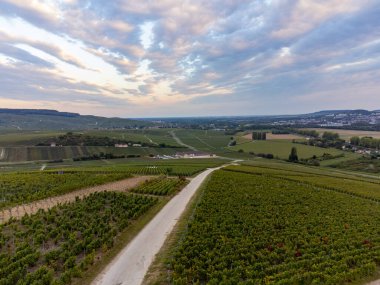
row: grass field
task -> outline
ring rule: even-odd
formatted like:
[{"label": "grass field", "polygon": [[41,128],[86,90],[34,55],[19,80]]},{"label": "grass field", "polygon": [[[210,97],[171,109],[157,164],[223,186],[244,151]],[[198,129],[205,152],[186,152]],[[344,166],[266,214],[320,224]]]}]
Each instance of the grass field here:
[{"label": "grass field", "polygon": [[[171,243],[160,255],[161,264],[156,265],[149,284],[316,284],[342,284],[349,283],[362,284],[375,277],[380,263],[380,205],[372,200],[380,191],[371,179],[367,181],[352,180],[343,185],[341,177],[318,175],[314,178],[309,172],[322,172],[318,169],[285,164],[283,170],[263,167],[231,166],[229,171],[222,170],[214,173],[204,188],[192,210],[186,216],[187,226],[179,229]],[[342,191],[352,183],[356,183],[353,190],[369,191],[362,197],[356,193]],[[335,185],[329,188],[330,183]]]},{"label": "grass field", "polygon": [[314,155],[318,156],[322,156],[325,152],[335,156],[343,153],[343,151],[331,148],[328,149],[311,146],[300,144],[296,144],[286,140],[274,140],[270,141],[268,140],[266,141],[255,141],[239,144],[229,148],[237,151],[241,149],[245,152],[264,153],[271,153],[281,159],[287,159],[290,153],[292,147],[296,147],[299,158],[309,158]]}]

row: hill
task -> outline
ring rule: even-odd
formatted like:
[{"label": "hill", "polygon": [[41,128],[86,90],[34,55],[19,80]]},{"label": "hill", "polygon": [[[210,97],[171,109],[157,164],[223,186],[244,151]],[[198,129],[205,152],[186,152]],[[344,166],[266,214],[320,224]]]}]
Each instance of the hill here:
[{"label": "hill", "polygon": [[110,118],[87,115],[81,115],[76,113],[60,112],[55,110],[21,109],[0,109],[0,130],[9,130],[13,129],[22,130],[75,130],[98,129],[115,129],[126,128],[124,129],[138,128],[153,125],[150,122],[119,118]]}]

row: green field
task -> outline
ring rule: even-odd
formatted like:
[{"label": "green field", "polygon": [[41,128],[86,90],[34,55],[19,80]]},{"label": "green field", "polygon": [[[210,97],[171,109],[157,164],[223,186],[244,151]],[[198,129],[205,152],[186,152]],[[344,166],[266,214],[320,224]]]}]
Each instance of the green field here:
[{"label": "green field", "polygon": [[224,150],[227,146],[230,140],[230,136],[225,135],[223,131],[203,130],[180,129],[175,131],[175,133],[180,140],[186,144],[192,146],[198,150],[202,151],[213,152],[217,153]]},{"label": "green field", "polygon": [[311,146],[300,144],[290,142],[292,141],[282,140],[268,140],[264,141],[253,141],[237,145],[229,148],[237,151],[241,149],[245,152],[263,153],[267,154],[270,153],[277,157],[281,159],[288,159],[290,152],[292,147],[296,147],[299,158],[305,159],[310,158],[314,155],[318,157],[323,155],[324,153],[328,153],[334,156],[344,153],[343,151],[331,148],[328,149]]},{"label": "green field", "polygon": [[53,147],[36,147],[37,144],[51,140],[60,135],[65,134],[62,132],[36,131],[11,131],[0,133],[0,162],[46,161],[50,160],[69,159],[82,156],[87,156],[102,153],[111,153],[115,155],[138,155],[142,156],[157,155],[171,155],[186,150],[185,148],[166,148],[158,147],[162,143],[169,146],[181,147],[171,136],[168,129],[148,129],[146,130],[117,130],[113,131],[109,130],[94,130],[79,132],[75,132],[91,136],[108,137],[112,139],[118,139],[142,143],[156,144],[157,147],[140,147],[119,148],[102,146],[75,146]]},{"label": "green field", "polygon": [[123,231],[128,231],[129,226],[158,202],[157,198],[114,192],[102,192],[92,194],[82,200],[78,200],[72,203],[57,206],[47,211],[41,210],[36,214],[29,216],[24,216],[21,221],[12,220],[0,226],[0,284],[70,284],[74,279],[78,279],[114,246]]},{"label": "green field", "polygon": [[[187,227],[177,233],[175,241],[166,251],[165,260],[156,284],[256,284],[342,284],[369,279],[377,273],[380,262],[380,204],[372,200],[379,195],[379,188],[372,179],[353,180],[343,184],[340,177],[318,175],[314,177],[308,174],[309,168],[290,165],[288,169],[276,169],[263,167],[231,166],[228,171],[222,170],[215,172],[205,186],[193,210],[189,214]],[[367,191],[363,197],[360,193],[355,191]],[[353,188],[349,188],[350,183],[355,183]],[[295,174],[291,169],[299,169]]]},{"label": "green field", "polygon": [[57,147],[39,146],[37,147],[0,147],[0,154],[1,152],[0,162],[11,162],[34,161],[46,161],[62,159],[68,159],[85,156],[102,153],[111,153],[115,155],[138,155],[142,156],[157,155],[173,155],[177,152],[186,150],[182,148],[170,148],[136,147],[121,148],[101,146],[75,146]]},{"label": "green field", "polygon": [[[79,164],[76,168],[71,165],[63,169],[59,164],[57,168],[48,167],[43,171],[23,172],[19,173],[11,172],[0,173],[0,209],[6,207],[30,202],[64,194],[85,187],[92,186],[130,177],[133,175],[160,175],[183,176],[191,176],[202,171],[207,168],[211,167],[215,167],[225,163],[225,160],[216,159],[176,160],[144,160],[137,160],[130,164],[123,163],[109,164],[102,165],[85,163]],[[180,180],[172,180],[168,181],[160,179],[164,184],[169,183],[163,188],[168,189],[176,189],[183,185]],[[177,188],[172,185],[171,182],[178,182]],[[163,191],[162,194],[168,194]]]},{"label": "green field", "polygon": [[130,173],[126,172],[101,173],[95,172],[67,172],[63,173],[51,172],[33,172],[31,173],[12,173],[0,174],[0,209],[10,206],[23,204],[53,196],[58,196],[82,188],[102,184],[113,181],[131,177]]}]

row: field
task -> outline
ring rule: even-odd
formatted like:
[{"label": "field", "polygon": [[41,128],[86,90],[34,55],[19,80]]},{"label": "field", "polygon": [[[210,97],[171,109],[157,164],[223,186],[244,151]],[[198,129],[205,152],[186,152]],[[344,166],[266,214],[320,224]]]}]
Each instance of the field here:
[{"label": "field", "polygon": [[184,143],[193,147],[200,151],[204,151],[209,152],[218,153],[222,151],[227,147],[230,140],[230,136],[225,135],[223,131],[203,130],[195,130],[181,129],[175,131],[176,136]]},{"label": "field", "polygon": [[81,188],[102,184],[112,181],[118,180],[132,176],[127,172],[102,173],[94,172],[71,172],[64,173],[50,172],[34,172],[32,173],[14,173],[0,174],[0,209],[10,206],[21,204],[43,199],[48,197],[62,195]]},{"label": "field", "polygon": [[[142,227],[149,217],[145,213],[150,211],[158,205],[163,206],[170,198],[161,196],[169,195],[179,190],[186,183],[178,179],[161,178],[144,184],[144,193],[151,194],[157,193],[157,197],[142,195],[140,190],[135,189],[141,194],[134,194],[109,191],[105,192],[93,193],[83,199],[78,198],[73,202],[56,206],[46,211],[42,209],[33,215],[26,215],[20,220],[12,220],[0,226],[0,284],[70,284],[74,281],[78,284],[83,284],[80,278],[85,275],[89,278],[96,272],[96,267],[101,267],[104,257],[111,257],[117,253],[114,249],[115,245],[123,245],[121,240],[128,240],[135,234],[137,229]],[[166,193],[161,192],[164,184]],[[92,273],[88,273],[89,269]]]},{"label": "field", "polygon": [[266,140],[267,141],[254,141],[246,143],[239,144],[229,148],[237,151],[241,149],[245,152],[264,153],[271,153],[281,159],[287,159],[290,153],[292,146],[297,148],[298,157],[303,159],[310,158],[314,155],[318,157],[323,155],[324,153],[328,153],[334,156],[345,152],[335,149],[331,148],[326,149],[317,147],[300,144],[292,143],[291,141],[281,140],[274,140],[270,141]]},{"label": "field", "polygon": [[330,166],[338,169],[342,169],[354,171],[368,172],[369,173],[380,174],[380,159],[361,158],[359,159],[340,162]]},{"label": "field", "polygon": [[113,246],[114,237],[127,228],[131,221],[139,217],[157,202],[156,198],[130,195],[112,192],[95,193],[82,200],[52,208],[48,211],[43,211],[31,216],[26,216],[20,221],[12,221],[0,226],[0,240],[1,244],[0,257],[0,284],[31,284],[37,281],[41,284],[68,284],[74,278],[80,277],[85,270],[93,264],[101,251],[105,252]]},{"label": "field", "polygon": [[199,159],[195,160],[171,160],[167,161],[159,160],[143,161],[137,161],[133,164],[115,164],[111,165],[107,164],[102,166],[96,165],[90,166],[84,163],[78,167],[56,168],[48,168],[44,171],[36,172],[27,172],[19,173],[9,172],[0,174],[0,209],[6,207],[34,201],[44,199],[48,197],[61,195],[82,188],[101,184],[130,177],[134,174],[141,175],[161,175],[184,176],[191,176],[209,167],[213,167],[223,164],[226,160],[212,159]]},{"label": "field", "polygon": [[13,162],[36,161],[49,161],[53,160],[77,158],[80,157],[103,153],[111,153],[115,155],[138,155],[142,156],[157,155],[172,155],[185,149],[181,148],[170,148],[136,147],[121,148],[101,146],[78,146],[52,147],[41,146],[37,147],[0,147],[0,162]]},{"label": "field", "polygon": [[[0,134],[0,162],[45,161],[63,159],[69,159],[77,157],[102,153],[111,153],[115,155],[138,155],[142,156],[157,155],[171,155],[177,152],[186,150],[183,148],[142,147],[119,148],[100,146],[77,146],[55,147],[35,147],[39,143],[44,142],[50,138],[53,142],[55,137],[65,133],[59,132],[36,131],[13,131]],[[112,139],[116,139],[129,140],[138,143],[151,143],[159,145],[164,144],[169,146],[180,147],[170,134],[168,129],[148,129],[146,130],[120,130],[110,131],[104,130],[100,131],[94,130],[79,132],[86,135],[103,137],[106,136]]]},{"label": "field", "polygon": [[169,179],[164,176],[160,176],[160,177],[150,180],[149,180],[137,187],[132,190],[133,193],[144,194],[156,195],[160,196],[171,195],[175,193],[181,189],[187,184],[187,180],[185,179],[175,178]]},{"label": "field", "polygon": [[[310,176],[308,168],[300,167],[298,172],[264,167],[240,166],[232,166],[227,170],[216,171],[205,186],[188,218],[187,227],[177,233],[176,240],[167,251],[166,261],[158,281],[159,284],[309,284],[341,284],[354,281],[358,282],[375,275],[380,264],[380,204],[376,202],[379,192],[379,180],[357,179],[351,176],[351,181],[341,184],[341,178],[321,175]],[[289,165],[289,170],[298,168]],[[349,188],[350,183],[356,183],[353,187]],[[356,191],[366,190],[365,194]]]},{"label": "field", "polygon": [[[266,139],[269,140],[287,140],[300,139],[304,139],[304,137],[299,135],[293,134],[273,134],[270,132],[269,131],[266,135]],[[250,133],[243,136],[243,137],[248,140],[252,140],[252,134]]]},{"label": "field", "polygon": [[342,139],[349,140],[351,137],[356,136],[362,137],[366,136],[380,139],[380,132],[376,131],[372,131],[352,130],[332,129],[314,128],[310,128],[310,130],[315,130],[319,132],[321,134],[326,131],[329,132],[331,132],[338,133]]}]

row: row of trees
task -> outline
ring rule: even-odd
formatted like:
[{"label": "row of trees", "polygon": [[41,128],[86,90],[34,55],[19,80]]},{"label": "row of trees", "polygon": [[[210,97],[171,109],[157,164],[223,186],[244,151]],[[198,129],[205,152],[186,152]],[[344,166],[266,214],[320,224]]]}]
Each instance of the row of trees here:
[{"label": "row of trees", "polygon": [[265,132],[253,132],[252,135],[252,140],[266,140],[267,133]]},{"label": "row of trees", "polygon": [[355,146],[359,146],[367,148],[379,149],[380,147],[380,139],[376,139],[372,137],[363,137],[361,138],[357,136],[353,136],[355,137],[351,137],[350,141],[351,145]]}]

